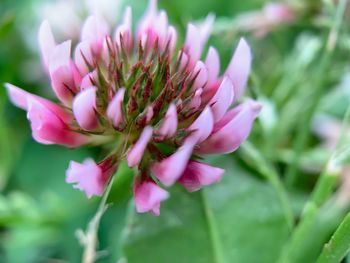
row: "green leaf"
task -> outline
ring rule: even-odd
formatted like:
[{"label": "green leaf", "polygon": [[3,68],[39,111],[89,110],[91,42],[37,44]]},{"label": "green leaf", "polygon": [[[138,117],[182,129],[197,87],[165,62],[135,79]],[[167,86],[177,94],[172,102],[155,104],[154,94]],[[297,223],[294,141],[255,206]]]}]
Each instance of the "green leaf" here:
[{"label": "green leaf", "polygon": [[204,191],[193,193],[188,193],[180,187],[172,187],[170,199],[162,204],[161,214],[158,218],[148,214],[138,214],[132,213],[125,231],[124,248],[125,255],[129,263],[146,262],[198,262],[203,263],[208,262],[253,262],[270,263],[276,260],[283,244],[288,235],[288,228],[279,199],[275,191],[270,185],[251,176],[234,163],[231,157],[225,157],[215,161],[213,165],[225,168],[226,172],[221,182],[214,186],[209,187]]}]

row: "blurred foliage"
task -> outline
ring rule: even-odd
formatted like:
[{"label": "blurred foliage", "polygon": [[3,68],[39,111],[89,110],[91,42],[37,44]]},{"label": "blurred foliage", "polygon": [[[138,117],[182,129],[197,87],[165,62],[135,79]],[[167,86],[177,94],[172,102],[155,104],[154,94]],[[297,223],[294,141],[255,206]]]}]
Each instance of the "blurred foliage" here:
[{"label": "blurred foliage", "polygon": [[[219,0],[160,0],[160,6],[167,11],[171,22],[180,30],[180,39],[184,38],[187,21],[199,22],[210,12],[215,13],[217,18],[214,33],[208,44],[217,46],[222,60],[222,72],[227,64],[240,36],[247,37],[254,54],[253,71],[250,79],[248,93],[265,105],[249,141],[256,151],[258,156],[252,156],[243,149],[232,155],[211,159],[212,163],[225,168],[226,172],[222,182],[197,193],[189,194],[179,188],[173,189],[169,200],[162,205],[161,216],[137,215],[130,201],[132,172],[124,163],[117,174],[109,200],[111,204],[102,220],[99,234],[100,262],[168,262],[263,262],[277,262],[283,253],[289,255],[290,262],[315,262],[324,245],[348,212],[350,199],[339,205],[336,200],[340,190],[335,189],[327,200],[315,209],[303,239],[296,245],[293,241],[295,224],[302,220],[305,212],[304,206],[333,150],[323,146],[321,139],[313,131],[314,116],[325,115],[334,117],[340,124],[349,105],[350,92],[349,64],[350,60],[349,7],[346,11],[344,21],[338,37],[336,49],[329,64],[319,72],[329,31],[332,25],[337,1],[286,1],[296,7],[298,16],[294,24],[279,27],[262,39],[235,27],[236,16],[243,12],[260,9],[268,1],[262,0],[239,1]],[[89,156],[99,156],[101,150],[89,148],[70,150],[55,146],[44,146],[33,142],[24,113],[9,104],[3,88],[0,89],[0,262],[12,263],[63,262],[80,262],[82,250],[75,233],[79,229],[84,229],[96,210],[99,198],[88,200],[82,194],[64,182],[64,175],[70,159],[80,161]],[[38,23],[41,19],[35,10],[47,0],[14,1],[0,0],[0,85],[9,82],[35,93],[50,97],[49,83],[40,66],[36,37]],[[132,0],[123,0],[123,5],[130,4],[134,9],[134,17],[141,17],[148,1]],[[296,152],[295,144],[303,126],[307,132],[307,137],[300,152]],[[296,163],[295,182],[285,185],[288,169]],[[303,122],[305,115],[314,101],[317,107],[311,112],[311,122]],[[287,219],[291,216],[294,225],[290,226]],[[339,178],[337,185],[342,185]],[[289,208],[291,215],[286,214]]]},{"label": "blurred foliage", "polygon": [[[288,226],[276,193],[272,187],[251,176],[238,165],[232,162],[232,158],[224,157],[211,162],[212,164],[223,168],[227,171],[219,185],[194,193],[189,193],[180,188],[174,189],[171,193],[171,198],[162,208],[162,216],[158,218],[148,215],[134,215],[130,218],[129,227],[127,231],[125,245],[125,254],[130,262],[151,262],[155,257],[161,262],[185,262],[189,259],[195,259],[195,262],[257,262],[266,263],[276,261],[282,246],[288,236]],[[147,253],[150,243],[153,247],[152,253]],[[175,258],[173,251],[181,251]]]}]

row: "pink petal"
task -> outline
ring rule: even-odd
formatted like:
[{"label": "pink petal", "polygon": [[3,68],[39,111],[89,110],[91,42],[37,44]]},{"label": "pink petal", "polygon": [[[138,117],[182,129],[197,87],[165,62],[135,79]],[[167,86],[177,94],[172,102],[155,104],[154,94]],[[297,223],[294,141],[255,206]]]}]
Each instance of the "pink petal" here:
[{"label": "pink petal", "polygon": [[187,53],[183,52],[179,54],[179,59],[180,59],[179,63],[179,67],[181,70],[185,70],[185,69],[189,64],[189,57],[185,54]]},{"label": "pink petal", "polygon": [[109,119],[112,123],[112,124],[116,129],[124,120],[124,116],[122,108],[123,101],[125,92],[125,88],[120,88],[117,93],[111,101],[108,106],[107,111],[107,115]]},{"label": "pink petal", "polygon": [[98,53],[100,61],[101,62],[99,62],[101,66],[104,65],[107,69],[110,64],[112,58],[113,59],[110,54],[110,49],[115,50],[112,52],[116,52],[115,49],[116,51],[115,43],[111,37],[112,36],[107,36],[103,39],[102,43],[102,47],[99,54]]},{"label": "pink petal", "polygon": [[214,167],[200,162],[194,161],[189,161],[189,162],[184,172],[178,181],[182,185],[189,191],[193,192],[198,190],[204,186],[210,185],[219,181],[220,181],[221,177],[224,172],[224,170],[220,168]]},{"label": "pink petal", "polygon": [[70,59],[70,70],[72,75],[72,79],[73,78],[76,89],[78,90],[78,86],[79,87],[82,80],[82,77],[79,71],[79,70],[76,65],[73,61],[74,60]]},{"label": "pink petal", "polygon": [[167,15],[165,11],[160,11],[159,15],[158,15],[154,24],[154,29],[156,33],[158,38],[159,46],[163,51],[167,43],[168,31],[168,19]]},{"label": "pink petal", "polygon": [[70,122],[72,119],[72,115],[65,111],[63,108],[56,104],[46,99],[27,92],[11,84],[7,83],[6,82],[5,87],[7,90],[8,95],[12,103],[16,106],[24,110],[28,110],[28,100],[34,100],[39,102],[51,111],[55,113],[62,121],[66,122]]},{"label": "pink petal", "polygon": [[74,61],[79,71],[83,76],[89,73],[89,64],[90,66],[94,65],[94,59],[90,43],[87,41],[83,41],[78,44],[75,49],[74,57]]},{"label": "pink petal", "polygon": [[9,83],[6,83],[5,85],[9,98],[14,105],[24,110],[26,110],[28,109],[27,100],[28,98],[32,98],[38,100],[46,101],[50,102],[50,101],[35,95],[27,92]]},{"label": "pink petal", "polygon": [[206,19],[204,21],[199,27],[199,29],[201,37],[201,42],[203,48],[207,42],[210,35],[212,31],[215,20],[215,15],[211,13],[212,14],[207,15]]},{"label": "pink petal", "polygon": [[269,21],[271,23],[276,24],[280,24],[290,22],[294,20],[295,18],[295,13],[293,9],[289,5],[282,3],[267,3],[262,12]]},{"label": "pink petal", "polygon": [[73,113],[80,127],[86,130],[92,130],[98,127],[98,121],[95,108],[96,108],[96,92],[97,88],[95,87],[91,87],[82,91],[74,98],[73,105],[72,110],[73,108]]},{"label": "pink petal", "polygon": [[48,71],[50,57],[56,45],[50,26],[47,20],[45,20],[41,25],[39,30],[38,39],[42,58],[45,66]]},{"label": "pink petal", "polygon": [[61,67],[50,74],[52,87],[57,97],[62,102],[66,105],[70,106],[71,104],[72,99],[77,90],[75,86],[74,80],[72,74],[69,67]]},{"label": "pink petal", "polygon": [[101,17],[93,16],[89,16],[86,20],[82,28],[82,33],[81,37],[82,41],[87,41],[91,43],[92,50],[97,54],[99,54],[102,47],[102,42],[108,34],[109,32],[109,28],[107,22],[102,19]]},{"label": "pink petal", "polygon": [[190,22],[187,27],[187,31],[185,41],[184,47],[191,62],[191,66],[198,61],[201,55],[202,49],[201,35],[199,29],[192,24]]},{"label": "pink petal", "polygon": [[140,42],[143,49],[147,49],[145,48],[150,47],[152,46],[148,43],[151,43],[153,45],[156,40],[156,37],[153,31],[148,32],[150,33],[143,32],[140,36],[138,40],[138,42]]},{"label": "pink petal", "polygon": [[209,105],[213,105],[211,107],[213,113],[214,119],[215,122],[219,121],[224,115],[231,105],[233,101],[234,95],[233,86],[229,78],[225,77],[224,78],[221,84],[216,93],[209,103]]},{"label": "pink petal", "polygon": [[194,145],[191,141],[188,141],[178,149],[175,153],[159,162],[156,163],[151,166],[151,170],[154,176],[158,178],[165,186],[170,186],[177,181],[184,171],[192,153]]},{"label": "pink petal", "polygon": [[193,123],[189,126],[188,131],[193,131],[191,135],[190,135],[188,139],[195,142],[196,143],[200,143],[207,139],[211,133],[213,129],[214,123],[213,115],[211,110],[209,106],[206,106],[206,107]]},{"label": "pink petal", "polygon": [[235,108],[226,113],[222,119],[219,122],[215,124],[213,131],[209,138],[202,143],[197,151],[198,153],[203,154],[229,153],[235,151],[244,140],[248,137],[252,127],[253,123],[259,112],[261,108],[261,105],[251,100],[248,100]]},{"label": "pink petal", "polygon": [[217,80],[218,75],[220,70],[220,62],[219,55],[216,49],[212,47],[210,47],[208,51],[207,56],[205,61],[205,65],[207,70],[207,85],[209,86],[214,84]]},{"label": "pink petal", "polygon": [[68,40],[56,46],[53,50],[50,56],[49,61],[49,69],[50,73],[51,73],[63,66],[70,67],[70,60],[71,44],[71,40]]},{"label": "pink petal", "polygon": [[131,29],[132,25],[132,11],[131,7],[127,7],[124,14],[123,23],[125,25],[130,29],[130,33],[132,29],[132,27]]},{"label": "pink petal", "polygon": [[157,12],[157,0],[150,0],[149,3],[148,7],[145,13],[141,19],[138,26],[137,35],[139,40],[141,35],[147,32],[150,27],[154,22],[156,20]]},{"label": "pink petal", "polygon": [[190,108],[194,111],[196,111],[200,106],[202,101],[201,97],[203,90],[204,89],[200,88],[196,90],[194,95],[192,99],[190,104]]},{"label": "pink petal", "polygon": [[193,75],[198,74],[195,80],[194,85],[193,85],[195,89],[204,87],[208,79],[207,69],[206,68],[205,64],[201,61],[197,61],[193,70]]},{"label": "pink petal", "polygon": [[168,192],[163,189],[156,184],[152,181],[144,181],[142,182],[140,178],[136,178],[134,185],[134,195],[136,208],[137,212],[141,213],[150,212],[154,215],[159,216],[160,212],[160,202],[166,200],[169,196]]},{"label": "pink petal", "polygon": [[91,159],[87,159],[81,164],[71,160],[68,170],[66,172],[66,183],[73,183],[74,188],[84,191],[87,197],[90,198],[94,195],[101,196],[105,189],[107,181],[103,175],[102,169]]},{"label": "pink petal", "polygon": [[177,37],[177,33],[176,29],[172,26],[169,26],[168,29],[168,34],[167,41],[169,41],[169,49],[171,55],[174,51],[176,46]]},{"label": "pink petal", "polygon": [[78,133],[71,131],[68,125],[61,120],[57,115],[38,101],[30,98],[28,100],[28,110],[27,117],[31,124],[32,134],[33,138],[40,143],[47,144],[58,144],[63,145],[69,147],[75,147],[80,146],[87,143],[87,137]]},{"label": "pink petal", "polygon": [[102,19],[101,17],[97,16],[89,16],[85,21],[81,33],[81,38],[83,41],[88,40],[99,40],[103,39],[107,34],[108,36],[108,31],[109,31],[107,22]]},{"label": "pink petal", "polygon": [[209,14],[202,25],[198,27],[197,27],[190,23],[188,24],[187,29],[184,47],[191,61],[190,66],[191,66],[195,63],[200,59],[203,48],[205,45],[211,33],[215,17],[213,14]]},{"label": "pink petal", "polygon": [[40,143],[45,144],[53,144],[52,138],[55,138],[57,131],[64,130],[65,126],[63,122],[53,113],[38,102],[34,100],[29,99],[28,104],[28,110],[27,117],[30,122],[32,131],[32,135],[35,140]]},{"label": "pink petal", "polygon": [[152,106],[148,106],[147,108],[146,117],[146,124],[150,124],[149,123],[152,119],[154,115],[153,107]]},{"label": "pink petal", "polygon": [[93,82],[94,81],[96,81],[98,76],[97,75],[97,71],[95,70],[92,72],[91,72],[84,76],[81,82],[80,87],[81,90],[84,90],[91,87],[95,85]]},{"label": "pink petal", "polygon": [[225,73],[225,75],[229,76],[233,84],[234,88],[235,95],[237,99],[243,95],[251,68],[251,63],[252,57],[250,48],[245,40],[242,38],[239,43],[236,49],[229,65]]},{"label": "pink petal", "polygon": [[123,23],[119,26],[117,28],[115,34],[115,41],[117,42],[118,46],[121,46],[120,40],[122,36],[122,38],[124,43],[123,44],[126,49],[129,50],[132,48],[132,11],[130,7],[127,7],[125,12],[124,14]]},{"label": "pink petal", "polygon": [[176,106],[174,104],[170,104],[163,121],[160,127],[156,132],[159,135],[164,138],[168,138],[173,136],[176,134],[177,128],[178,123]]},{"label": "pink petal", "polygon": [[146,126],[142,132],[138,140],[127,154],[127,159],[129,167],[133,167],[138,166],[142,158],[147,145],[152,137],[153,130],[150,126]]},{"label": "pink petal", "polygon": [[71,41],[66,41],[56,46],[53,51],[50,57],[49,64],[49,71],[51,79],[51,83],[54,91],[57,97],[66,105],[70,105],[73,96],[77,90],[76,86],[76,82],[79,81],[78,77],[79,77],[75,71],[75,65],[71,61],[70,57],[71,47]]}]

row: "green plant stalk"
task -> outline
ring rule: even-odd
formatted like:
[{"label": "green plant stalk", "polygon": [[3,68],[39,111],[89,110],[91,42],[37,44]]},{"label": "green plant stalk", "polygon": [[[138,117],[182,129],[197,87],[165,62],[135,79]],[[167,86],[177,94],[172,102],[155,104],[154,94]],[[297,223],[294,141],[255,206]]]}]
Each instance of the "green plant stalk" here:
[{"label": "green plant stalk", "polygon": [[[328,199],[332,192],[337,180],[336,172],[332,166],[335,157],[331,156],[328,166],[319,179],[312,194],[310,199],[305,206],[303,212],[301,220],[294,232],[290,240],[286,245],[282,252],[279,262],[284,263],[289,262],[293,255],[297,255],[301,250],[300,248],[303,247],[303,242],[310,233],[310,230],[321,205]],[[297,141],[295,147],[295,154],[291,165],[286,176],[287,184],[291,185],[295,182],[297,167],[299,162],[300,156],[308,137],[308,131],[311,119],[319,101],[323,90],[321,85],[325,71],[329,65],[332,55],[334,51],[338,33],[339,32],[347,1],[348,0],[341,0],[338,5],[336,12],[333,26],[329,34],[328,41],[325,48],[319,69],[317,72],[315,84],[317,89],[315,93],[316,97],[311,106],[307,111],[305,119],[303,120],[301,130],[297,137]],[[348,123],[349,116],[348,109],[343,124],[343,128],[342,135],[344,133],[345,123]],[[343,135],[339,138],[343,140]]]},{"label": "green plant stalk", "polygon": [[316,71],[314,76],[315,80],[311,82],[313,87],[315,87],[314,97],[310,102],[310,106],[306,110],[305,114],[300,123],[299,130],[300,131],[297,135],[295,145],[293,150],[294,154],[291,165],[289,166],[285,177],[287,185],[292,186],[295,182],[297,178],[297,172],[301,154],[307,142],[309,133],[309,129],[312,118],[320,100],[322,96],[324,85],[322,85],[326,71],[328,68],[332,59],[342,22],[344,14],[346,7],[347,0],[341,0],[339,3],[337,8],[333,25],[329,33],[323,54],[321,60],[320,65]]},{"label": "green plant stalk", "polygon": [[313,191],[309,200],[304,207],[300,223],[299,224],[294,232],[290,242],[283,251],[282,256],[282,262],[287,262],[286,259],[291,257],[299,253],[298,251],[301,251],[303,246],[303,241],[308,234],[309,234],[316,217],[317,213],[321,206],[325,203],[332,193],[334,188],[338,181],[338,173],[341,172],[337,170],[337,153],[342,144],[346,138],[346,131],[350,121],[350,103],[345,115],[342,126],[341,135],[338,141],[336,149],[334,154],[330,158],[328,168],[321,174]]},{"label": "green plant stalk", "polygon": [[288,199],[288,195],[279,176],[272,166],[268,163],[264,157],[259,153],[251,143],[248,141],[241,145],[241,150],[247,154],[252,160],[255,164],[260,173],[266,178],[276,191],[280,200],[281,204],[287,224],[290,230],[293,228],[294,223],[294,219],[293,212]]},{"label": "green plant stalk", "polygon": [[314,222],[314,218],[318,210],[313,207],[309,207],[309,212],[312,217],[309,217],[304,220],[300,223],[299,224],[297,228],[293,233],[292,239],[290,245],[291,243],[291,245],[284,248],[278,261],[277,262],[281,263],[285,263],[294,262],[290,259],[294,258],[295,253],[299,250],[303,243],[304,239],[304,238],[309,232],[309,230],[312,226]]},{"label": "green plant stalk", "polygon": [[[122,233],[120,237],[120,242],[121,244],[125,242],[127,239],[127,237],[130,233],[131,229],[130,225],[131,227],[134,223],[136,214],[137,214],[135,207],[135,205],[134,198],[131,198],[128,203],[127,210],[126,209],[125,224]],[[122,257],[126,256],[124,254],[125,252],[123,248],[121,249]]]},{"label": "green plant stalk", "polygon": [[[118,169],[111,178],[108,183],[103,195],[97,211],[94,216],[89,223],[86,231],[84,234],[82,231],[78,232],[80,239],[81,244],[84,246],[84,249],[82,257],[82,263],[94,263],[97,258],[97,254],[96,249],[98,242],[98,231],[101,219],[104,213],[108,207],[107,202],[108,197],[111,191]],[[126,152],[127,147],[128,139],[126,139],[121,141],[117,149],[121,149],[122,157]],[[128,137],[130,134],[128,132]],[[119,162],[117,165],[119,166]]]},{"label": "green plant stalk", "polygon": [[303,240],[302,245],[299,249],[294,262],[315,262],[321,251],[325,242],[328,241],[330,236],[340,224],[344,218],[347,213],[347,207],[336,205],[334,205],[334,202],[328,202],[324,205],[318,211],[315,217],[315,220],[311,228],[311,231],[308,235],[306,240]]},{"label": "green plant stalk", "polygon": [[223,251],[219,235],[218,234],[217,226],[215,220],[215,218],[212,211],[209,206],[207,198],[207,194],[205,189],[201,189],[201,197],[202,199],[204,212],[206,217],[209,231],[209,234],[211,241],[213,249],[214,263],[224,263],[226,262],[223,254]]},{"label": "green plant stalk", "polygon": [[321,254],[318,259],[316,263],[339,263],[347,254],[350,250],[350,214],[349,212],[335,232],[328,243],[324,247]]},{"label": "green plant stalk", "polygon": [[[339,262],[348,252],[350,248],[350,238],[348,241],[341,236],[343,232],[341,231],[337,235],[338,229],[339,231],[343,224],[343,229],[349,228],[350,220],[350,214],[348,214],[336,231],[329,242],[331,244],[326,244],[317,262]],[[350,118],[350,103],[345,115],[342,125],[341,134],[336,147],[338,149],[341,147],[346,139],[346,131],[349,124]],[[321,190],[325,191],[331,187],[326,185],[326,179],[320,178],[319,193],[315,193],[314,198],[315,202],[322,202],[322,195]],[[347,230],[347,236],[349,236],[349,230]],[[322,188],[321,184],[325,184]],[[332,246],[329,245],[332,244]]]},{"label": "green plant stalk", "polygon": [[310,104],[302,118],[299,124],[299,131],[296,136],[295,143],[293,150],[294,154],[290,165],[287,170],[285,177],[286,184],[289,186],[293,186],[296,181],[297,177],[297,172],[301,154],[307,142],[309,135],[309,130],[311,121],[315,111],[322,96],[324,87],[323,82],[326,71],[330,63],[332,53],[328,52],[324,52],[324,55],[320,63],[320,66],[316,72],[314,81],[312,81],[312,86],[315,90],[311,101],[310,99]]},{"label": "green plant stalk", "polygon": [[[333,168],[333,163],[336,163],[336,154],[333,154],[328,162],[329,164],[327,168],[320,176],[308,202],[306,204],[303,210],[300,223],[294,231],[289,243],[285,247],[282,252],[279,262],[283,262],[284,263],[298,255],[304,246],[303,242],[310,233],[312,227],[315,222],[317,214],[320,208],[327,200],[331,195],[338,181],[340,171],[338,171],[337,167]],[[350,104],[347,111],[347,112],[343,121],[342,134],[338,142],[338,148],[341,144],[340,142],[344,140],[344,135],[346,128],[349,123],[350,115]],[[338,149],[335,150],[336,153]]]},{"label": "green plant stalk", "polygon": [[285,102],[291,94],[296,92],[296,90],[294,89],[298,82],[298,78],[303,71],[305,71],[305,67],[298,67],[296,68],[289,65],[284,67],[286,68],[282,71],[286,77],[282,79],[281,80],[277,85],[277,86],[274,91],[272,97],[274,98],[271,100],[275,101],[277,107],[281,107]]},{"label": "green plant stalk", "polygon": [[314,189],[308,202],[305,206],[303,213],[302,218],[308,217],[308,207],[312,206],[319,207],[328,199],[337,183],[338,179],[338,175],[340,171],[338,171],[338,153],[340,149],[346,138],[346,133],[350,120],[350,104],[349,104],[345,115],[342,123],[341,134],[338,140],[336,148],[334,154],[330,158],[327,169],[321,174]]},{"label": "green plant stalk", "polygon": [[[310,204],[312,204],[318,207],[325,203],[325,202],[330,196],[335,186],[338,181],[338,173],[337,171],[327,170],[324,173],[322,173],[315,187],[315,189],[312,193],[311,198],[312,199],[307,202]],[[307,217],[307,214],[303,215]]]},{"label": "green plant stalk", "polygon": [[304,246],[304,242],[306,238],[310,233],[314,223],[315,223],[317,214],[320,208],[329,197],[331,194],[333,189],[336,184],[338,177],[331,171],[326,170],[321,176],[313,192],[309,201],[305,204],[301,218],[301,220],[294,231],[293,230],[292,236],[289,241],[285,246],[282,252],[278,262],[282,263],[293,262],[291,259],[298,257],[302,250]]},{"label": "green plant stalk", "polygon": [[96,249],[98,241],[98,237],[97,237],[100,221],[104,213],[108,207],[107,203],[107,199],[112,187],[115,175],[113,175],[104,193],[98,209],[94,216],[89,223],[87,228],[86,233],[80,233],[80,240],[84,248],[82,259],[82,263],[94,263],[97,259],[97,254]]}]

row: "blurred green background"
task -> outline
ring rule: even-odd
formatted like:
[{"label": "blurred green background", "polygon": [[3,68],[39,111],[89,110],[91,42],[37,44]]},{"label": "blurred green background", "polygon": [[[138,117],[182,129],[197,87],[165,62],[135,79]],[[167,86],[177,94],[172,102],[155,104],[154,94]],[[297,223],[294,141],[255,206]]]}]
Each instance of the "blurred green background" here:
[{"label": "blurred green background", "polygon": [[[212,157],[209,162],[227,169],[222,182],[197,193],[189,194],[177,187],[171,190],[171,198],[163,204],[159,219],[148,215],[135,215],[133,206],[130,202],[132,173],[125,165],[120,169],[109,200],[111,204],[102,219],[99,235],[100,257],[97,262],[219,262],[266,263],[277,262],[291,235],[291,226],[299,220],[302,208],[333,149],[324,146],[325,140],[330,139],[333,130],[327,126],[328,137],[317,136],[314,127],[319,116],[331,116],[339,125],[349,104],[350,92],[349,64],[350,44],[349,27],[342,27],[338,36],[334,53],[327,63],[322,62],[328,35],[334,21],[335,1],[284,1],[295,10],[295,21],[286,25],[277,25],[264,37],[257,37],[254,33],[238,27],[241,15],[252,10],[261,10],[267,2],[263,0],[234,1],[228,0],[160,0],[159,5],[167,11],[171,23],[178,27],[180,39],[184,38],[187,21],[199,22],[209,13],[215,13],[217,20],[209,44],[216,46],[220,53],[224,70],[241,35],[247,38],[254,55],[253,68],[247,93],[263,103],[264,109],[247,145],[232,155]],[[0,231],[0,263],[81,262],[82,249],[76,234],[78,229],[84,229],[97,209],[99,198],[86,199],[83,194],[64,182],[69,160],[81,161],[90,156],[98,158],[103,150],[92,147],[70,150],[57,146],[44,146],[33,141],[25,113],[9,103],[3,87],[4,82],[10,82],[31,92],[52,98],[48,80],[41,67],[36,38],[38,26],[57,1],[31,0],[0,0]],[[303,241],[303,247],[293,254],[292,262],[314,262],[326,242],[348,210],[350,199],[338,203],[342,182],[340,177],[336,190],[327,203],[319,210],[308,239]],[[125,1],[119,0],[113,19],[118,20],[125,5],[132,5],[135,19],[140,17],[146,6],[146,1],[133,0]],[[77,17],[83,19],[89,11],[85,1],[75,1],[68,13],[75,13]],[[54,16],[65,17],[65,9],[52,8]],[[346,10],[343,24],[348,26],[349,16]],[[57,34],[64,38],[64,32],[58,30]]]}]

